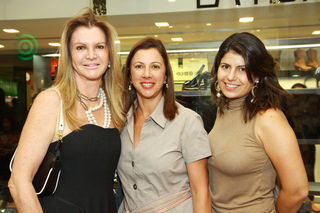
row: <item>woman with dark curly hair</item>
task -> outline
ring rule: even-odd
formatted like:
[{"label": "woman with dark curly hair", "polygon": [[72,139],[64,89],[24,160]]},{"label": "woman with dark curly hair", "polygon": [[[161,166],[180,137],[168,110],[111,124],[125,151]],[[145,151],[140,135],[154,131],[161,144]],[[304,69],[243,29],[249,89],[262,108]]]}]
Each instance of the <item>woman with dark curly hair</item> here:
[{"label": "woman with dark curly hair", "polygon": [[[275,62],[261,41],[254,35],[245,32],[231,35],[221,45],[217,54],[212,71],[213,81],[211,88],[212,94],[218,105],[218,112],[215,124],[209,135],[211,145],[212,155],[208,162],[209,166],[209,173],[210,191],[213,202],[213,207],[216,212],[283,212],[288,213],[297,211],[308,194],[308,181],[295,135],[281,109],[282,98],[288,93],[279,85],[275,70]],[[277,176],[280,182],[280,189],[277,201],[274,194]]]}]

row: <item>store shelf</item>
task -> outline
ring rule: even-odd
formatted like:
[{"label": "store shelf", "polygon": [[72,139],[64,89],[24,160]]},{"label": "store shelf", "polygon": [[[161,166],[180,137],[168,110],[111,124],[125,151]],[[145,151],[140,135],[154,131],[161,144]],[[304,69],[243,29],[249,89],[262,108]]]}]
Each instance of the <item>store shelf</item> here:
[{"label": "store shelf", "polygon": [[211,95],[210,90],[191,90],[189,91],[185,90],[183,91],[176,91],[175,94],[177,96],[209,96]]},{"label": "store shelf", "polygon": [[278,76],[281,78],[282,77],[310,77],[314,76],[315,72],[315,70],[306,71],[298,70],[281,70],[278,72]]}]

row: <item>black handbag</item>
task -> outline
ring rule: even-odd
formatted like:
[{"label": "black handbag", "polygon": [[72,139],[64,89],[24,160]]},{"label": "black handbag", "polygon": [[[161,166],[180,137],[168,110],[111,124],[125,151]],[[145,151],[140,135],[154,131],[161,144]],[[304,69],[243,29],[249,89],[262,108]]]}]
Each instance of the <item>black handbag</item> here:
[{"label": "black handbag", "polygon": [[32,182],[35,189],[36,193],[39,197],[41,197],[53,194],[56,190],[58,183],[60,175],[61,170],[60,172],[61,167],[60,162],[60,149],[62,141],[63,140],[58,140],[57,144],[56,144],[54,152],[47,151],[47,152],[37,172],[34,177],[33,182]]},{"label": "black handbag", "polygon": [[[64,126],[62,112],[62,99],[60,102],[60,118],[58,130],[58,140],[56,145],[53,151],[48,150],[34,177],[33,182],[32,182],[36,192],[37,196],[40,197],[51,195],[55,192],[57,187],[60,175],[61,169],[60,154],[62,142],[62,135]],[[12,163],[15,156],[16,152],[12,156],[9,167],[12,172]]]}]

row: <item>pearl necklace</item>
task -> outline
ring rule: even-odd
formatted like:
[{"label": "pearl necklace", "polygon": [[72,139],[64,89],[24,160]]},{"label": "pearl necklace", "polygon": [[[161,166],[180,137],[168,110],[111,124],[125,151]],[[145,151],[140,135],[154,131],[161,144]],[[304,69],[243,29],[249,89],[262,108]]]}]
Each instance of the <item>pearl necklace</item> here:
[{"label": "pearl necklace", "polygon": [[98,98],[100,98],[100,102],[97,106],[90,108],[89,108],[86,110],[85,111],[87,118],[90,124],[93,124],[98,125],[96,120],[92,113],[93,111],[97,110],[102,107],[103,104],[104,108],[104,121],[103,128],[109,128],[111,121],[111,113],[108,105],[106,101],[106,97],[104,92],[102,88],[100,88],[99,91]]}]

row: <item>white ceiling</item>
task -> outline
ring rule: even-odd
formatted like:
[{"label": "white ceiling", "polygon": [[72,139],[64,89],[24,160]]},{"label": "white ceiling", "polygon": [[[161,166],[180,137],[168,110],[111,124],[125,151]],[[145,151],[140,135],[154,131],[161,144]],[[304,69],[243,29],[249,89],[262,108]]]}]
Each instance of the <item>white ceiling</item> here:
[{"label": "white ceiling", "polygon": [[[218,47],[219,43],[232,33],[237,32],[248,31],[253,33],[266,42],[277,44],[282,43],[320,43],[319,36],[310,34],[316,30],[320,30],[320,2],[306,4],[278,5],[267,7],[242,8],[214,10],[204,10],[188,12],[129,15],[106,16],[101,18],[111,23],[116,29],[119,35],[121,44],[121,51],[128,51],[134,43],[145,36],[156,36],[164,42],[168,49],[187,48],[211,48]],[[0,29],[7,28],[18,28],[20,32],[33,35],[39,43],[39,54],[52,53],[56,52],[57,48],[49,47],[48,42],[59,42],[60,36],[63,26],[67,19],[61,18],[56,19],[16,20],[0,21]],[[14,54],[17,49],[17,34],[8,34],[1,31],[0,32],[0,43],[6,46],[0,50],[0,54]],[[245,16],[254,16],[254,22],[250,23],[239,23],[239,18]],[[168,21],[171,27],[157,28],[153,22],[163,21]],[[184,42],[172,42],[171,37],[182,37]],[[207,26],[206,23],[211,23],[211,26]]]}]

